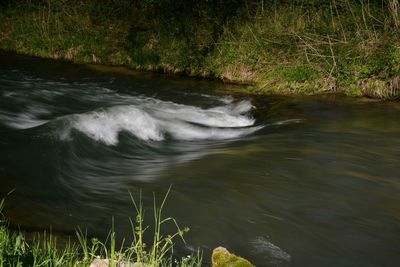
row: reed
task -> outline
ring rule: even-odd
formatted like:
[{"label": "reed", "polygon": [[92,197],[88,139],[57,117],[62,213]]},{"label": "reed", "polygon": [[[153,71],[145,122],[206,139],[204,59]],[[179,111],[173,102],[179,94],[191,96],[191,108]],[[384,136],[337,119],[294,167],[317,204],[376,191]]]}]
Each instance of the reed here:
[{"label": "reed", "polygon": [[[215,78],[228,81],[254,84],[249,90],[265,93],[294,93],[311,94],[331,92],[339,92],[350,95],[382,96],[382,98],[398,98],[399,94],[385,93],[400,75],[399,26],[399,0],[369,0],[351,1],[347,0],[279,1],[275,0],[221,1],[138,1],[118,0],[101,2],[90,0],[75,1],[71,0],[59,1],[52,0],[40,1],[19,0],[10,2],[0,14],[0,48],[25,54],[69,60],[76,62],[127,66],[133,68]],[[378,79],[384,87],[371,86],[366,90],[364,84],[375,83]]]},{"label": "reed", "polygon": [[[183,236],[189,229],[181,229],[173,218],[163,216],[162,212],[168,196],[170,188],[158,207],[154,196],[154,225],[148,226],[144,226],[144,208],[140,197],[139,202],[137,202],[131,197],[136,213],[135,220],[131,220],[133,241],[129,244],[125,244],[125,238],[118,245],[113,220],[112,227],[104,243],[95,237],[89,240],[87,232],[79,228],[76,230],[77,243],[69,241],[60,245],[57,241],[57,237],[51,233],[36,234],[32,240],[26,240],[25,235],[21,232],[11,231],[7,226],[7,222],[2,214],[3,207],[5,202],[4,199],[0,201],[0,214],[3,218],[0,223],[0,267],[8,266],[89,266],[94,260],[103,261],[109,266],[136,266],[169,267],[175,266],[182,267],[200,267],[202,263],[202,256],[200,252],[194,255],[189,255],[178,259],[174,258],[174,245],[177,238],[184,241]],[[167,223],[171,223],[176,226],[176,232],[165,236],[163,225]],[[153,242],[147,245],[144,239],[145,232],[153,229]]]}]

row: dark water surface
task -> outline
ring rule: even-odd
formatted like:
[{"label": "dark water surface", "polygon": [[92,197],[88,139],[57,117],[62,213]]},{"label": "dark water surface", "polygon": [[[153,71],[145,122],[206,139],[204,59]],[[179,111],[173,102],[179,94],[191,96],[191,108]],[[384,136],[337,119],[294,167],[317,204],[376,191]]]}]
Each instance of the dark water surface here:
[{"label": "dark water surface", "polygon": [[86,227],[92,236],[106,237],[111,225],[111,217],[115,218],[117,232],[122,236],[130,236],[128,216],[135,216],[128,191],[138,198],[140,188],[151,220],[152,192],[160,199],[172,183],[172,190],[164,213],[175,218],[180,224],[192,228],[186,237],[186,245],[178,243],[178,253],[188,253],[200,246],[205,253],[206,263],[213,248],[222,245],[260,266],[399,266],[400,255],[400,105],[396,103],[383,103],[328,97],[291,98],[287,97],[243,97],[239,100],[221,92],[224,86],[216,83],[140,73],[133,75],[97,72],[87,67],[4,54],[0,55],[0,190],[3,195],[12,189],[16,190],[7,200],[7,216],[15,224],[27,229],[53,229],[54,233],[73,234],[78,225]]}]

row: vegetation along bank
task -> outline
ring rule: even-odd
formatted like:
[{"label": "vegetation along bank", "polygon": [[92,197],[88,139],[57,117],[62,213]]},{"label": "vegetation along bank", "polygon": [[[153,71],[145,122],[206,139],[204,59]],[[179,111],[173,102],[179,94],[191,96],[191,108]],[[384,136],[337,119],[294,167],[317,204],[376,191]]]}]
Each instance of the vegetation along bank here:
[{"label": "vegetation along bank", "polygon": [[[96,238],[89,238],[87,232],[78,228],[76,232],[76,241],[57,242],[57,238],[50,233],[36,234],[33,239],[27,240],[25,234],[21,231],[14,231],[9,228],[9,223],[5,218],[2,212],[4,207],[4,199],[0,200],[0,267],[7,266],[30,266],[35,267],[44,266],[52,267],[63,266],[102,267],[113,266],[152,267],[202,267],[202,256],[200,252],[180,258],[174,258],[173,249],[176,241],[180,239],[184,241],[183,236],[189,229],[180,229],[173,218],[166,218],[162,216],[162,209],[169,192],[169,190],[161,205],[154,210],[154,225],[144,225],[144,210],[141,202],[137,203],[133,201],[136,213],[136,219],[131,220],[132,226],[132,241],[128,242],[123,239],[121,243],[117,241],[116,232],[113,227],[110,231],[104,243]],[[169,222],[175,224],[177,232],[164,236],[164,225]],[[150,243],[145,243],[145,235],[150,231]],[[218,258],[218,262],[223,261]]]},{"label": "vegetation along bank", "polygon": [[127,66],[131,68],[183,74],[249,84],[248,90],[257,93],[301,94],[338,93],[355,96],[366,96],[376,98],[391,99],[400,97],[400,9],[398,0],[361,0],[357,1],[341,0],[187,0],[183,1],[171,0],[44,0],[40,1],[20,0],[11,0],[0,3],[0,49],[35,56],[68,60],[79,63],[90,63]]}]

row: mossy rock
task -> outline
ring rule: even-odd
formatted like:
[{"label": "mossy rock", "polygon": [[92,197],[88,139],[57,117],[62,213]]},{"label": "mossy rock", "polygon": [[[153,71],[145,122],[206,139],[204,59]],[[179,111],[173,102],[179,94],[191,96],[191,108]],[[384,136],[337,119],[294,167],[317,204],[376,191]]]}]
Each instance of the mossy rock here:
[{"label": "mossy rock", "polygon": [[245,259],[235,255],[229,252],[226,248],[221,247],[217,247],[219,248],[214,249],[212,256],[212,267],[255,267],[255,266]]}]

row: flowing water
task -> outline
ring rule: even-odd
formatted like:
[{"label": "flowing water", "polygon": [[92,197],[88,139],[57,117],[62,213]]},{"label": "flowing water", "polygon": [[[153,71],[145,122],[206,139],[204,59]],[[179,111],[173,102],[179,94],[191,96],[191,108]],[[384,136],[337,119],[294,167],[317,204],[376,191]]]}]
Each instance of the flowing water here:
[{"label": "flowing water", "polygon": [[[179,243],[177,253],[186,254],[201,247],[207,265],[212,248],[221,245],[251,260],[258,266],[398,266],[400,257],[400,105],[333,97],[315,97],[301,98],[262,96],[230,96],[226,93],[230,88],[217,83],[142,73],[100,72],[87,67],[0,53],[0,190],[3,195],[15,188],[8,200],[6,214],[13,224],[25,229],[37,230],[50,229],[56,234],[73,235],[77,226],[86,227],[92,236],[106,237],[114,217],[116,231],[121,236],[130,236],[129,218],[135,215],[129,192],[137,199],[141,190],[149,219],[154,191],[158,201],[172,187],[165,210],[165,215],[174,217],[180,224],[192,228],[186,236],[186,244]],[[173,231],[168,225],[165,231]]]}]

